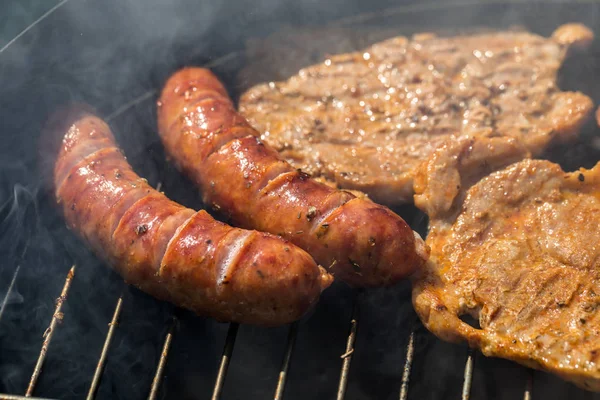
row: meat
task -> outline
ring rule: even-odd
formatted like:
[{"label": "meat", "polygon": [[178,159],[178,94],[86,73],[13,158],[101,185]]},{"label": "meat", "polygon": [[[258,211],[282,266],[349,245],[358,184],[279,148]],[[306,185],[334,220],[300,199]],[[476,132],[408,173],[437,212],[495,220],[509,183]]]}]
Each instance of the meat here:
[{"label": "meat", "polygon": [[156,297],[218,320],[271,326],[288,323],[302,317],[317,300],[322,290],[331,284],[332,278],[307,253],[281,238],[265,233],[234,228],[215,220],[204,210],[197,212],[174,202],[148,185],[146,180],[136,175],[117,146],[109,127],[101,120],[82,107],[57,113],[49,124],[47,135],[60,142],[53,171],[53,180],[57,202],[62,210],[69,228],[76,232],[97,254],[105,258],[127,282]]},{"label": "meat", "polygon": [[[493,170],[513,161],[517,152],[527,158],[527,153],[515,143],[509,145],[494,143],[485,138],[447,145],[425,164],[415,180],[416,204],[430,215],[430,230],[426,241],[431,248],[431,259],[413,279],[413,303],[420,318],[428,329],[442,339],[454,342],[467,341],[471,347],[480,349],[485,355],[510,359],[530,367],[549,371],[588,390],[600,391],[600,244],[600,162],[593,169],[564,173],[558,165],[548,161],[527,159],[516,162],[477,181],[472,171],[477,170],[476,153],[487,152],[495,162],[487,168]],[[435,182],[443,176],[455,177],[447,184],[453,186],[451,191]],[[478,323],[469,324],[466,315],[474,317]],[[460,191],[453,191],[457,184],[462,186]]]},{"label": "meat", "polygon": [[402,219],[387,208],[315,181],[280,158],[277,152],[261,140],[259,135],[235,109],[223,86],[209,70],[198,68],[186,68],[177,72],[167,81],[158,103],[158,124],[161,137],[167,152],[175,162],[201,189],[205,203],[227,215],[237,225],[280,235],[307,251],[321,265],[338,278],[351,285],[364,287],[390,285],[407,276],[420,266],[428,256],[422,240]]},{"label": "meat", "polygon": [[412,202],[414,177],[419,164],[450,137],[495,136],[499,135],[519,138],[534,155],[539,155],[549,144],[572,139],[591,113],[593,101],[582,93],[560,91],[557,85],[557,73],[570,48],[585,48],[593,38],[592,32],[582,25],[569,24],[559,27],[549,39],[527,32],[491,32],[449,37],[438,37],[433,34],[420,34],[410,38],[396,37],[375,44],[362,51],[332,56],[323,62],[303,69],[286,81],[260,84],[248,90],[240,99],[239,110],[262,135],[261,139],[270,144],[295,167],[335,182],[338,187],[364,191],[375,201],[389,205]]}]

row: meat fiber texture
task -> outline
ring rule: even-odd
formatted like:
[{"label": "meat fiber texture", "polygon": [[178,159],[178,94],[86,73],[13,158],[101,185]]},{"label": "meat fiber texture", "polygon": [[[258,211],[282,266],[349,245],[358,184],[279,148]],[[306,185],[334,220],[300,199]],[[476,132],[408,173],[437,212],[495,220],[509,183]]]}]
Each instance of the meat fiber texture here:
[{"label": "meat fiber texture", "polygon": [[[600,391],[600,319],[597,311],[600,304],[600,222],[600,163],[590,170],[581,169],[570,173],[564,172],[559,165],[544,160],[526,159],[531,154],[519,141],[500,138],[477,138],[449,143],[437,150],[418,172],[415,181],[415,203],[430,216],[430,228],[426,243],[431,247],[431,259],[413,279],[413,305],[426,328],[442,339],[453,342],[466,342],[486,355],[513,360],[526,366],[551,372],[588,390]],[[465,323],[464,315],[470,315],[478,321],[479,327]],[[478,175],[497,170],[479,180]]]},{"label": "meat fiber texture", "polygon": [[[578,23],[560,26],[549,39],[526,31],[504,31],[442,37],[431,34],[419,34],[412,37],[396,37],[373,44],[362,51],[335,55],[318,64],[304,68],[287,80],[258,84],[241,95],[239,110],[262,135],[262,139],[274,147],[294,166],[316,177],[330,181],[340,188],[363,191],[377,202],[392,206],[413,201],[413,180],[419,164],[451,137],[498,136],[517,138],[535,155],[541,154],[548,145],[573,139],[590,115],[593,107],[592,100],[580,92],[562,92],[557,84],[557,74],[569,51],[575,48],[585,48],[593,39],[592,32]],[[349,37],[341,46],[343,50],[360,42]],[[252,46],[255,53],[261,48],[254,42]]]}]

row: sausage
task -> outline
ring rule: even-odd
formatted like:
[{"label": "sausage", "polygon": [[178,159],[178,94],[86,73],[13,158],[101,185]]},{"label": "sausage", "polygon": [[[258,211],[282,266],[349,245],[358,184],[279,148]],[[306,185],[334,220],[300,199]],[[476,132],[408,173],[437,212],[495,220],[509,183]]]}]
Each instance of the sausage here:
[{"label": "sausage", "polygon": [[60,143],[56,155],[52,178],[56,198],[69,228],[77,233],[99,255],[105,258],[127,282],[158,298],[218,320],[269,326],[284,324],[298,319],[315,304],[322,290],[331,284],[332,278],[305,251],[272,234],[234,228],[214,219],[205,210],[195,211],[170,200],[152,187],[135,173],[118,147],[108,125],[83,107],[57,113],[48,126],[46,135],[58,135]]},{"label": "sausage", "polygon": [[412,231],[405,221],[386,207],[315,181],[280,158],[278,152],[261,140],[259,134],[236,110],[224,87],[208,69],[187,67],[174,74],[167,80],[158,103],[158,130],[167,153],[179,168],[199,186],[206,204],[227,215],[234,224],[280,235],[307,251],[321,265],[338,278],[352,286],[370,287],[391,285],[410,274],[428,259],[428,249],[420,237]]}]

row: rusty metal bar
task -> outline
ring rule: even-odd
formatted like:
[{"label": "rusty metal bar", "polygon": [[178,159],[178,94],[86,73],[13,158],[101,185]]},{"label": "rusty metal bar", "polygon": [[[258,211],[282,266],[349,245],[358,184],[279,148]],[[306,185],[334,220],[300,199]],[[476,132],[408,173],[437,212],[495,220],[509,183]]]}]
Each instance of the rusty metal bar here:
[{"label": "rusty metal bar", "polygon": [[12,278],[8,288],[6,294],[0,307],[0,322],[1,320],[3,315],[9,298],[14,286],[18,274],[20,269],[20,264],[15,270],[15,271]]},{"label": "rusty metal bar", "polygon": [[413,329],[410,334],[406,352],[406,358],[403,371],[401,387],[400,392],[400,400],[407,400],[408,396],[408,392],[409,386],[410,376],[414,354],[414,337],[415,333]]},{"label": "rusty metal bar", "polygon": [[87,400],[91,400],[94,399],[97,391],[104,368],[107,356],[108,350],[114,334],[115,329],[118,324],[119,319],[122,307],[123,299],[122,294],[118,299],[112,319],[109,324],[109,328],[107,334],[102,350],[93,378],[89,391],[88,390]]},{"label": "rusty metal bar", "polygon": [[287,340],[286,348],[280,371],[277,385],[274,397],[274,400],[282,400],[288,372],[290,365],[291,359],[297,335],[298,327],[298,323],[294,322],[290,327]]},{"label": "rusty metal bar", "polygon": [[150,392],[147,400],[155,400],[158,394],[158,392],[166,364],[167,359],[170,348],[175,327],[176,323],[176,319],[173,317],[173,321],[165,338],[161,354],[155,375],[153,379]]},{"label": "rusty metal bar", "polygon": [[526,383],[525,392],[524,390],[523,400],[532,400],[533,398],[532,394],[533,390],[533,380],[534,370],[530,369],[528,369],[528,375]]},{"label": "rusty metal bar", "polygon": [[239,324],[235,323],[231,323],[229,327],[224,348],[218,373],[215,383],[213,393],[211,399],[213,400],[217,400],[220,398],[228,369],[229,364],[233,351],[238,330]]},{"label": "rusty metal bar", "polygon": [[354,350],[359,319],[359,295],[357,295],[355,299],[350,323],[350,327],[345,352],[341,357],[343,360],[336,400],[343,400],[345,396],[347,387],[350,367]]},{"label": "rusty metal bar", "polygon": [[475,354],[473,350],[469,347],[467,355],[467,358],[464,371],[464,379],[461,400],[469,400],[472,382],[472,376],[474,364],[474,360]]},{"label": "rusty metal bar", "polygon": [[26,397],[31,397],[38,379],[54,332],[59,322],[63,320],[63,315],[61,311],[63,304],[67,297],[68,291],[71,285],[75,272],[75,265],[73,265],[69,271],[60,296],[56,301],[56,307],[50,324],[43,335],[44,339],[40,353],[31,378],[26,393]]}]

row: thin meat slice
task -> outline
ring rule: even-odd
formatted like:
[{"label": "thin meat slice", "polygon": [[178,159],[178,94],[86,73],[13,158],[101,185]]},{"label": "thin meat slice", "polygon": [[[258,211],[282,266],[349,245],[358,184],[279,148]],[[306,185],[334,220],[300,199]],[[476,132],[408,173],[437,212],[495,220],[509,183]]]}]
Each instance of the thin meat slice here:
[{"label": "thin meat slice", "polygon": [[[441,149],[420,169],[415,182],[416,204],[430,215],[430,228],[427,243],[431,248],[431,259],[413,279],[413,304],[424,325],[437,336],[451,342],[465,341],[488,356],[510,359],[530,367],[549,371],[588,390],[600,391],[600,318],[597,311],[600,304],[600,162],[592,169],[566,173],[556,164],[543,160],[526,159],[513,163],[516,152],[527,158],[527,152],[516,141],[507,146],[492,142],[496,139],[460,140]],[[477,181],[477,171],[498,169],[509,162],[509,166]],[[473,326],[464,319],[465,314],[474,317],[480,326]],[[487,153],[492,163],[483,164],[481,154]],[[447,179],[447,185],[438,184],[441,177]]]},{"label": "thin meat slice", "polygon": [[414,177],[419,164],[450,137],[501,136],[519,138],[534,155],[540,154],[549,144],[573,139],[592,112],[592,100],[582,93],[561,91],[557,85],[557,74],[570,48],[585,48],[593,38],[592,32],[578,23],[560,26],[549,39],[529,32],[508,31],[446,37],[429,34],[392,38],[375,44],[362,51],[333,56],[321,63],[303,69],[286,81],[258,84],[241,96],[239,110],[261,134],[262,139],[271,145],[295,167],[335,182],[338,187],[364,191],[375,201],[389,205],[412,202]]}]

